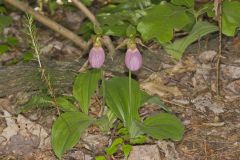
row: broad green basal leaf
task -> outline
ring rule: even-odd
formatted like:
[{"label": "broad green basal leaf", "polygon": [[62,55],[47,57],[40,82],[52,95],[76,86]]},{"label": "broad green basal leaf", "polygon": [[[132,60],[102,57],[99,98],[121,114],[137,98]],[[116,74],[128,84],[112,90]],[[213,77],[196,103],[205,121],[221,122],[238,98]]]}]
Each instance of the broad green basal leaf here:
[{"label": "broad green basal leaf", "polygon": [[183,38],[177,40],[172,43],[171,43],[164,45],[164,48],[168,54],[170,54],[173,58],[178,59],[180,59],[182,56],[185,50],[189,45],[203,36],[213,32],[216,32],[218,29],[218,27],[214,25],[207,22],[199,21],[194,26],[192,30],[189,34],[189,35]]},{"label": "broad green basal leaf", "polygon": [[55,99],[57,100],[56,101],[61,110],[65,111],[63,112],[76,111],[77,113],[78,109],[76,108],[77,107],[73,105],[69,100],[64,97],[59,97]]},{"label": "broad green basal leaf", "polygon": [[61,157],[65,152],[66,151],[71,148],[78,143],[79,140],[81,136],[84,131],[93,121],[93,119],[86,115],[80,112],[66,112],[68,113],[61,114],[58,118],[54,123],[52,128],[51,139],[52,147],[56,155],[60,160],[61,158]]},{"label": "broad green basal leaf", "polygon": [[124,126],[128,128],[131,135],[136,131],[136,127],[134,122],[133,121],[134,119],[138,120],[139,118],[138,109],[140,105],[141,99],[141,95],[139,86],[137,82],[133,80],[131,81],[132,85],[131,93],[132,101],[130,105],[129,100],[129,82],[127,77],[115,77],[105,82],[106,94],[106,102],[111,111],[121,120],[123,121],[124,125]]},{"label": "broad green basal leaf", "polygon": [[184,133],[184,127],[180,120],[175,116],[171,114],[165,113],[161,113],[147,118],[144,122],[143,124],[139,123],[138,124],[141,131],[147,134],[152,137],[160,140],[165,139],[171,139],[177,141],[181,140]]},{"label": "broad green basal leaf", "polygon": [[223,4],[222,24],[222,30],[223,34],[227,35],[228,36],[234,36],[236,34],[236,30],[239,26],[240,28],[240,2],[236,1],[233,1],[225,0]]},{"label": "broad green basal leaf", "polygon": [[194,6],[194,4],[195,0],[171,0],[171,4],[172,3],[176,5],[181,5],[185,6],[189,8]]},{"label": "broad green basal leaf", "polygon": [[190,22],[189,18],[186,13],[186,8],[178,6],[175,6],[169,3],[165,2],[155,6],[150,9],[146,11],[147,15],[143,17],[137,27],[138,30],[141,34],[144,40],[156,39],[160,42],[169,42],[173,37],[173,33],[174,29],[181,29],[185,26]]},{"label": "broad green basal leaf", "polygon": [[96,89],[98,85],[98,81],[99,81],[101,77],[101,73],[100,70],[94,69],[92,70],[90,70],[85,73],[81,73],[76,77],[73,88],[73,94],[75,98],[79,101],[80,105],[81,108],[83,112],[87,114],[88,112],[89,104],[91,96],[92,96]]}]

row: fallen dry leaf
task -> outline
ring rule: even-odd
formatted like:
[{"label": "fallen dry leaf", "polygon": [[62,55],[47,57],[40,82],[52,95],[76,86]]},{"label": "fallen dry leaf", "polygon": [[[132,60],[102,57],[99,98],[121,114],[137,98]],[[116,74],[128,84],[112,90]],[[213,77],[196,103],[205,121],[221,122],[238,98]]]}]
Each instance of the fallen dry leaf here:
[{"label": "fallen dry leaf", "polygon": [[157,74],[152,74],[149,78],[140,84],[142,88],[148,92],[149,94],[154,95],[159,95],[161,97],[176,96],[174,97],[181,96],[182,94],[180,90],[179,90],[177,86],[169,86],[165,85],[161,77],[156,73]]}]

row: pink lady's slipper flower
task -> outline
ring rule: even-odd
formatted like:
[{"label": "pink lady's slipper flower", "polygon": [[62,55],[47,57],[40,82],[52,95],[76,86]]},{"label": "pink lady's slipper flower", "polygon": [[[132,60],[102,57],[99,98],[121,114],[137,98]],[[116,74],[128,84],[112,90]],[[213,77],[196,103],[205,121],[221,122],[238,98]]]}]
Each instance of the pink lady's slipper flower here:
[{"label": "pink lady's slipper flower", "polygon": [[89,57],[89,61],[92,68],[101,68],[104,62],[105,58],[105,54],[103,48],[100,46],[95,46],[90,50]]},{"label": "pink lady's slipper flower", "polygon": [[125,63],[127,67],[130,71],[135,71],[139,70],[142,64],[142,56],[138,49],[136,48],[129,48],[126,53],[125,58]]}]

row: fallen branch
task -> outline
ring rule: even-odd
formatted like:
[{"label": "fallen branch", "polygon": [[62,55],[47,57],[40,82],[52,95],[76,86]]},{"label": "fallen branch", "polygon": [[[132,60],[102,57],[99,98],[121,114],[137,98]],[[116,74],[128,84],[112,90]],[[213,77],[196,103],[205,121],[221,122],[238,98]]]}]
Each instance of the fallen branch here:
[{"label": "fallen branch", "polygon": [[46,17],[35,11],[30,7],[26,4],[17,0],[5,0],[5,2],[21,10],[22,11],[27,13],[35,17],[35,19],[43,24],[53,30],[65,37],[72,41],[78,46],[82,49],[84,50],[88,48],[88,47],[87,43],[74,33],[66,28],[53,21]]},{"label": "fallen branch", "polygon": [[[83,3],[78,0],[72,0],[72,2],[80,11],[84,13],[93,24],[97,26],[100,26],[100,24],[97,20],[96,18],[92,13]],[[103,41],[105,45],[108,49],[111,57],[112,58],[115,52],[115,48],[109,36],[104,36],[103,39]]]},{"label": "fallen branch", "polygon": [[214,1],[215,9],[215,16],[216,16],[218,20],[219,34],[218,51],[217,57],[216,72],[216,90],[217,96],[220,96],[220,76],[221,78],[220,73],[220,69],[222,53],[222,0],[216,0]]}]

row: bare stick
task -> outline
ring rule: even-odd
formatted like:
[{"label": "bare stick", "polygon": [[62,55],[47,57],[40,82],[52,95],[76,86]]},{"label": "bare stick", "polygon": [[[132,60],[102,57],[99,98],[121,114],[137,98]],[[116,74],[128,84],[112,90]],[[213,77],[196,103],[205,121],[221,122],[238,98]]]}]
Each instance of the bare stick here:
[{"label": "bare stick", "polygon": [[4,1],[15,7],[21,10],[22,11],[27,13],[35,17],[35,19],[48,27],[53,30],[59,33],[63,36],[74,42],[77,45],[83,49],[83,50],[87,48],[87,43],[74,33],[66,28],[53,21],[46,17],[33,10],[33,9],[26,4],[20,1],[16,0],[6,0]]},{"label": "bare stick", "polygon": [[[100,24],[97,20],[95,16],[92,13],[83,3],[78,0],[72,0],[72,2],[77,8],[83,12],[94,25],[99,26]],[[108,49],[110,53],[111,57],[113,57],[114,52],[115,54],[115,49],[109,36],[104,36],[103,39],[104,43]]]},{"label": "bare stick", "polygon": [[219,32],[219,37],[218,52],[217,58],[216,79],[216,88],[217,96],[220,96],[220,66],[221,62],[222,50],[222,0],[219,0],[218,5],[219,5],[218,7],[219,9],[217,14],[218,18],[219,22],[218,20]]}]

